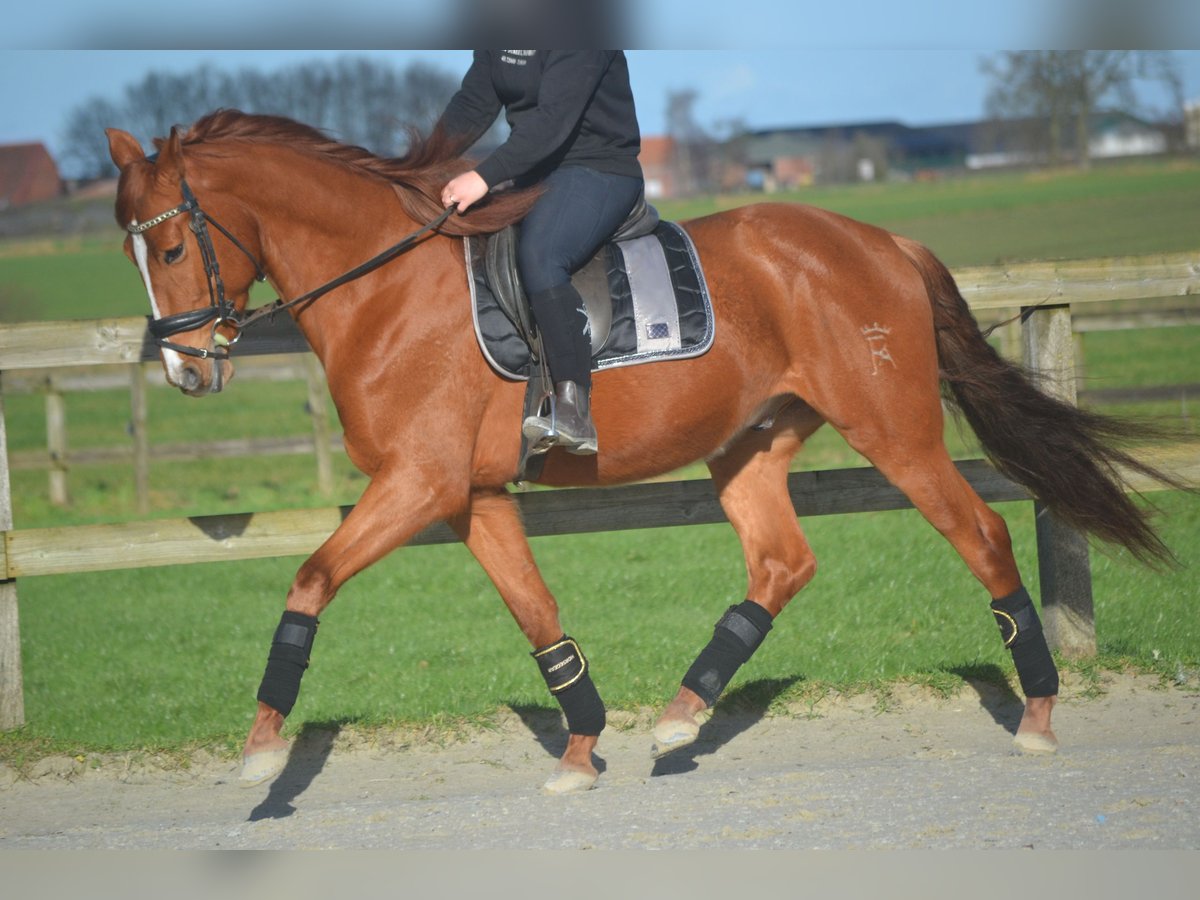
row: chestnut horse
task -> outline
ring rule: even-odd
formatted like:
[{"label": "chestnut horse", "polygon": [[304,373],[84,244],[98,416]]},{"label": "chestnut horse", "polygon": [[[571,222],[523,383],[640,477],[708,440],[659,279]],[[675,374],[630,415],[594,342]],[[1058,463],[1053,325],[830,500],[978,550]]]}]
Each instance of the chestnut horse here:
[{"label": "chestnut horse", "polygon": [[[608,485],[648,478],[705,459],[724,510],[742,542],[748,573],[747,601],[727,612],[653,730],[657,755],[692,742],[721,689],[816,570],[785,486],[790,462],[810,435],[826,421],[893,483],[953,546],[987,593],[1025,689],[1026,706],[1015,741],[1026,751],[1054,751],[1051,719],[1058,678],[1013,556],[1006,526],[958,473],[943,442],[942,386],[970,422],[995,466],[1035,494],[1066,522],[1148,558],[1167,554],[1163,545],[1112,474],[1114,463],[1143,468],[1111,446],[1121,426],[1046,397],[988,346],[947,270],[925,247],[881,229],[805,205],[760,203],[684,223],[703,265],[716,321],[716,342],[704,356],[642,368],[614,368],[597,374],[592,402],[601,450],[592,458],[551,451],[539,481],[551,485]],[[289,591],[244,751],[243,782],[263,782],[282,770],[288,747],[280,733],[309,657],[318,617],[345,581],[439,520],[448,521],[490,577],[538,657],[553,692],[551,670],[561,666],[588,689],[570,702],[558,693],[568,718],[568,745],[545,787],[556,792],[587,789],[598,777],[591,758],[604,717],[577,643],[565,637],[555,600],[538,572],[507,485],[518,472],[524,385],[496,375],[474,338],[461,235],[493,231],[525,214],[530,194],[500,194],[414,238],[394,261],[289,310],[326,371],[351,461],[371,479],[360,500],[333,534],[300,568]],[[399,159],[380,158],[290,120],[222,110],[157,143],[158,156],[147,157],[132,135],[110,128],[110,154],[121,171],[116,213],[150,296],[167,379],[193,397],[222,389],[233,374],[227,346],[244,323],[248,289],[263,274],[283,298],[300,298],[439,216],[440,186],[467,166],[454,144],[435,135]]]}]

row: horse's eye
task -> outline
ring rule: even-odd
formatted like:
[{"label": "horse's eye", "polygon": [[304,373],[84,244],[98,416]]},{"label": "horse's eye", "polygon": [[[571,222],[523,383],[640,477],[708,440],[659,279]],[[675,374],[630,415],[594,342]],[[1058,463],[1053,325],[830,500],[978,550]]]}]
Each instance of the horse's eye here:
[{"label": "horse's eye", "polygon": [[164,252],[164,258],[163,256],[165,264],[171,264],[177,261],[182,256],[184,248],[184,244],[180,244]]}]

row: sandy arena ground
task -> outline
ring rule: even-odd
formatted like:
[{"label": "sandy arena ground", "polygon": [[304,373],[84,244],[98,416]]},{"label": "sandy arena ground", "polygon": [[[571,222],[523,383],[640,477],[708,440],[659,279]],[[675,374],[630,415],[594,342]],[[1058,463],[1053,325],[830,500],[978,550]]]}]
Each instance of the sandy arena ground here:
[{"label": "sandy arena ground", "polygon": [[134,755],[82,760],[66,757],[43,759],[21,773],[0,765],[0,850],[151,848],[631,849],[699,850],[720,848],[859,849],[901,848],[1200,849],[1200,691],[1142,676],[1105,675],[1101,697],[1088,697],[1068,676],[1054,720],[1063,749],[1055,756],[1021,756],[1010,745],[1021,707],[1013,694],[993,687],[966,688],[949,700],[918,688],[900,688],[882,712],[873,697],[834,698],[780,715],[717,713],[695,745],[657,762],[649,758],[651,714],[614,716],[597,749],[602,775],[595,790],[560,798],[539,791],[566,739],[555,718],[524,719],[512,712],[495,728],[437,740],[402,734],[300,733],[285,772],[270,786],[238,788],[236,763],[200,753],[186,766]]}]

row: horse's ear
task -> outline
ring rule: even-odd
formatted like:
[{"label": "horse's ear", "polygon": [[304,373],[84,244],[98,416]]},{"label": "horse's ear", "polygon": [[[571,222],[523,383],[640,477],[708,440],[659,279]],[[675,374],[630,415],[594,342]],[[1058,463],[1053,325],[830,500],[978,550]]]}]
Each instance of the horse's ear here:
[{"label": "horse's ear", "polygon": [[172,178],[176,180],[181,180],[185,177],[182,143],[178,128],[173,126],[169,136],[166,140],[160,143],[157,165],[157,171],[160,177]]},{"label": "horse's ear", "polygon": [[145,154],[139,142],[128,132],[114,128],[104,130],[108,138],[111,159],[120,170],[124,170],[128,166],[135,162],[145,159]]}]

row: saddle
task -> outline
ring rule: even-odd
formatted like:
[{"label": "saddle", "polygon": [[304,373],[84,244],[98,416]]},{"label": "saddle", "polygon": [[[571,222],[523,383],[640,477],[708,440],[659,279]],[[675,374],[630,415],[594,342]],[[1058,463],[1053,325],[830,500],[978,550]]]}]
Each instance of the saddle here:
[{"label": "saddle", "polygon": [[[571,279],[583,299],[590,326],[593,370],[699,355],[710,349],[714,334],[710,300],[699,262],[689,237],[678,225],[660,220],[657,211],[642,199],[615,235]],[[494,234],[464,239],[475,329],[483,355],[500,375],[519,380],[528,380],[539,359],[537,334],[515,259],[520,225],[514,225]]]},{"label": "saddle", "polygon": [[[571,279],[582,297],[590,325],[593,370],[702,355],[711,347],[715,334],[710,300],[697,255],[688,234],[676,224],[660,220],[657,211],[641,199],[624,224]],[[553,386],[543,363],[540,342],[515,260],[520,225],[514,225],[494,234],[463,239],[478,345],[490,365],[503,377],[527,381],[524,417],[547,414],[547,404],[553,402]],[[518,481],[537,478],[547,449],[532,447],[523,435]]]}]

